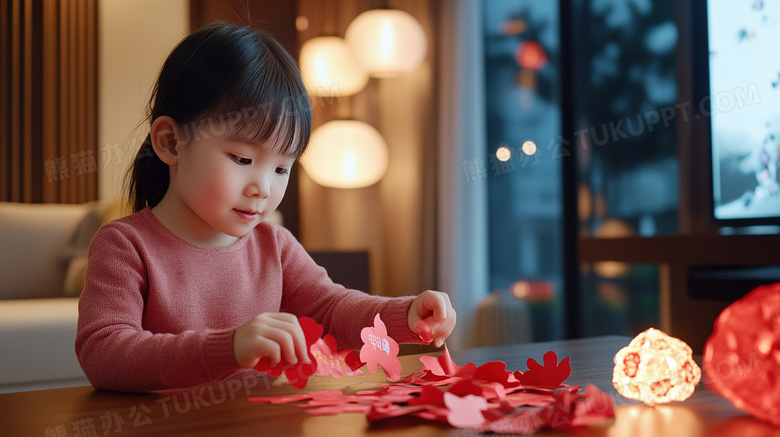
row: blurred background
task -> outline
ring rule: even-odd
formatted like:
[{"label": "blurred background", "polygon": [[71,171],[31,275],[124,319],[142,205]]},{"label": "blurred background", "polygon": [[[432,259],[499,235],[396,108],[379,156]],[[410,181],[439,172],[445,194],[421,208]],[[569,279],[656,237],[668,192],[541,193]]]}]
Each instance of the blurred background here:
[{"label": "blurred background", "polygon": [[[0,150],[0,200],[5,204],[114,204],[123,197],[123,176],[149,129],[144,120],[152,86],[164,58],[189,31],[218,20],[251,25],[271,32],[298,61],[309,91],[315,128],[309,155],[296,165],[279,218],[323,266],[332,268],[334,279],[385,296],[410,295],[431,288],[450,293],[460,320],[450,348],[494,345],[624,333],[632,336],[653,325],[696,342],[708,333],[716,311],[745,292],[754,283],[742,281],[735,292],[710,297],[700,284],[712,284],[711,269],[757,262],[755,239],[738,239],[736,250],[721,250],[723,228],[711,216],[708,128],[686,111],[696,107],[695,39],[702,18],[694,13],[698,0],[2,0],[2,149]],[[78,221],[61,238],[74,252],[83,251],[90,234]],[[17,256],[7,225],[2,249],[6,260]],[[19,288],[4,293],[6,299],[28,298]],[[74,229],[82,229],[80,250],[73,249]],[[69,265],[59,265],[54,273],[65,278]],[[25,274],[8,266],[2,277]]]}]

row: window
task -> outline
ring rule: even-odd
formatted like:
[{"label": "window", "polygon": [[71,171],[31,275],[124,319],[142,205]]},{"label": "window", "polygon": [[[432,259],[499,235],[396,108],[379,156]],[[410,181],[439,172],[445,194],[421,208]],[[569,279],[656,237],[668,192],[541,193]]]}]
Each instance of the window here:
[{"label": "window", "polygon": [[559,40],[557,3],[525,0],[484,1],[486,109],[487,117],[489,226],[490,288],[520,295],[528,306],[531,319],[531,340],[540,341],[563,338],[562,304],[562,181],[560,160],[566,155],[560,139],[561,128],[558,89],[557,63]]},{"label": "window", "polygon": [[[579,185],[577,186],[580,236],[605,237],[651,236],[676,233],[679,196],[676,135],[673,117],[676,113],[675,47],[677,42],[673,0],[581,0],[572,2],[572,75],[574,80],[572,104]],[[650,326],[658,324],[658,271],[656,266],[606,262],[581,266],[582,336],[613,334],[634,335]]]},{"label": "window", "polygon": [[[564,337],[563,248],[565,244],[563,233],[563,190],[577,191],[579,236],[616,237],[633,235],[646,236],[676,233],[679,192],[675,128],[669,112],[676,109],[675,50],[677,37],[673,0],[573,0],[560,3],[525,0],[484,1],[486,109],[487,113],[490,284],[492,290],[517,291],[530,308],[534,342]],[[656,266],[603,263],[580,266],[580,320],[574,330],[578,336],[613,334],[633,335],[658,322],[658,272]],[[560,107],[560,59],[568,56],[573,80],[572,106]],[[571,51],[560,52],[560,7],[570,8]],[[576,186],[563,187],[562,160],[567,159],[573,151],[577,169]],[[573,143],[562,144],[561,111],[570,111],[574,125]]]}]

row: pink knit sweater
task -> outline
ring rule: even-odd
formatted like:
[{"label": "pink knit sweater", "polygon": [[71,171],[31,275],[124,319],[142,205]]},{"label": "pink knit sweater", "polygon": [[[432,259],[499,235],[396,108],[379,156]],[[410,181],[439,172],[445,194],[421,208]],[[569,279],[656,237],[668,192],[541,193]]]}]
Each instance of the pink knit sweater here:
[{"label": "pink knit sweater", "polygon": [[80,299],[76,352],[81,365],[92,385],[99,389],[139,392],[188,387],[227,378],[240,370],[233,355],[233,334],[235,329],[260,313],[285,311],[301,316],[306,315],[323,324],[326,332],[336,337],[340,347],[358,348],[361,344],[360,331],[364,326],[372,326],[375,314],[380,313],[390,335],[399,342],[419,342],[419,337],[408,328],[406,315],[413,297],[389,298],[370,295],[332,283],[324,268],[317,266],[301,245],[285,228],[264,222],[234,244],[222,247],[202,248],[189,243],[169,232],[148,209],[110,223],[101,228],[91,241],[85,287]]}]

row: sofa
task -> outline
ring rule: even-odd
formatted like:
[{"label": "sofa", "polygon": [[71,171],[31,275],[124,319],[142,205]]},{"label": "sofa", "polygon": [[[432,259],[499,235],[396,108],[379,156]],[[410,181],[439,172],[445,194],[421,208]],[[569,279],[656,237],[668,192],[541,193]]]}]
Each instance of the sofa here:
[{"label": "sofa", "polygon": [[101,224],[116,216],[118,204],[113,202],[90,202],[82,204],[32,204],[0,202],[0,393],[84,385],[89,384],[76,358],[74,347],[78,315],[78,297],[83,287],[89,241]]},{"label": "sofa", "polygon": [[[74,354],[78,315],[78,298],[83,288],[89,244],[93,236],[100,226],[127,213],[123,201],[97,201],[81,204],[33,204],[0,202],[0,393],[90,385]],[[282,224],[282,215],[275,211],[270,220]]]}]

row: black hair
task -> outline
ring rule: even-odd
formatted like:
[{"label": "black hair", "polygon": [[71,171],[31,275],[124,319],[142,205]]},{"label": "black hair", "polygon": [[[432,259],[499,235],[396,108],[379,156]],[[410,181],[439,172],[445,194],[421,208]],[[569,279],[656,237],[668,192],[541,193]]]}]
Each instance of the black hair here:
[{"label": "black hair", "polygon": [[[308,143],[311,131],[311,105],[295,61],[275,39],[265,31],[222,23],[214,23],[188,36],[178,44],[165,61],[153,90],[149,103],[147,120],[150,124],[160,116],[169,116],[182,128],[178,135],[198,135],[197,131],[207,126],[217,134],[228,133],[231,137],[264,144],[277,153],[298,157],[302,155]],[[151,142],[151,136],[147,136],[127,174],[130,207],[136,212],[148,206],[155,207],[167,191],[169,183],[169,167],[154,152]]]}]

